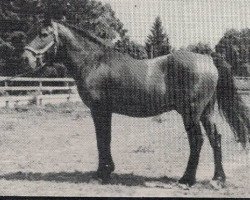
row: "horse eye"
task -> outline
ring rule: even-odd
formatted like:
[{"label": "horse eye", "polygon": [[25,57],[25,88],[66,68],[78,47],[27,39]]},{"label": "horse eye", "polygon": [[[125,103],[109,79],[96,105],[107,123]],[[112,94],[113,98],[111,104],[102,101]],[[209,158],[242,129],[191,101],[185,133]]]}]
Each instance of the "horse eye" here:
[{"label": "horse eye", "polygon": [[42,33],[41,32],[40,37],[45,38],[48,36],[48,33]]}]

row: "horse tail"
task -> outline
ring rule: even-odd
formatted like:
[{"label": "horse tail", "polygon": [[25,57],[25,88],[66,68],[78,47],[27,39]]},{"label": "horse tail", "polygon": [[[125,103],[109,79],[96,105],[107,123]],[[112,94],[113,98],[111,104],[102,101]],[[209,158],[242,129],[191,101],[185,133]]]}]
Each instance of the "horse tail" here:
[{"label": "horse tail", "polygon": [[223,59],[216,56],[212,56],[215,64],[218,69],[219,74],[219,78],[217,88],[217,98],[220,114],[224,116],[226,120],[229,124],[231,129],[234,133],[237,142],[240,142],[245,149],[250,139],[250,114],[247,105],[243,101],[240,95],[238,94],[234,78],[232,73],[231,66]]}]

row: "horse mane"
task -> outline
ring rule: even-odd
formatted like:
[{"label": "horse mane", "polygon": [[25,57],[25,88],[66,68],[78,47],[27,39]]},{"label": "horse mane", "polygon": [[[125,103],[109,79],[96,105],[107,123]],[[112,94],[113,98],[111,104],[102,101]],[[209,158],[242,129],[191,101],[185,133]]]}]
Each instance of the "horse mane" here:
[{"label": "horse mane", "polygon": [[99,37],[94,34],[94,33],[87,30],[84,30],[73,25],[66,22],[56,22],[58,23],[72,29],[81,35],[85,37],[91,41],[105,48],[110,49],[114,49],[114,45],[111,42],[111,41],[106,40]]},{"label": "horse mane", "polygon": [[104,52],[103,50],[101,54],[102,59],[103,59],[106,61],[110,60],[111,57],[117,57],[121,58],[122,57],[128,59],[134,59],[132,56],[127,53],[120,52],[120,51],[116,49],[114,44],[111,41],[103,39],[95,35],[96,34],[92,32],[87,30],[84,30],[66,22],[57,22],[57,23],[62,25],[75,31],[81,35],[79,36],[83,36],[84,37],[95,44],[96,44],[104,48]]},{"label": "horse mane", "polygon": [[[58,21],[53,21],[64,26],[72,29],[81,35],[85,37],[91,41],[105,48],[112,49],[110,48],[114,49],[114,46],[111,41],[106,40],[99,37],[95,35],[96,34],[92,32],[87,30],[84,30],[66,22]],[[38,34],[35,32],[40,28],[42,27],[41,22],[37,22],[30,28],[26,34],[32,36],[30,35],[34,35]]]}]

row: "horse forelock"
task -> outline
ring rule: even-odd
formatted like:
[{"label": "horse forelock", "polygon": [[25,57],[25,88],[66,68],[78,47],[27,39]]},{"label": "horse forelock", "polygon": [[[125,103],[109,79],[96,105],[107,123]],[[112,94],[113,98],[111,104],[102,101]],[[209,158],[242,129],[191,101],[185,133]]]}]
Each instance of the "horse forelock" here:
[{"label": "horse forelock", "polygon": [[[29,30],[26,34],[27,34],[27,43],[28,43],[32,42],[41,31],[46,28],[50,28],[49,27],[45,27],[41,22],[38,22],[34,24]],[[57,25],[59,24],[55,23],[52,23],[51,26],[54,31],[53,31],[56,37],[57,40],[58,38],[58,34]]]}]

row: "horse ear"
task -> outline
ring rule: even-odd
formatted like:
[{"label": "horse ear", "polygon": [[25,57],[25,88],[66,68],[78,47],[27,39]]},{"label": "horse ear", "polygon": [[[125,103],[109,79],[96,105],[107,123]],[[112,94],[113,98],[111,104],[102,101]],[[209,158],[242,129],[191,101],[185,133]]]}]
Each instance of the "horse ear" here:
[{"label": "horse ear", "polygon": [[44,21],[44,26],[51,26],[52,24],[52,20],[50,16],[47,16]]},{"label": "horse ear", "polygon": [[46,7],[46,10],[44,14],[45,16],[44,21],[44,25],[47,26],[51,26],[52,24],[52,16],[51,5],[51,1],[49,0],[44,1],[47,3],[45,3]]}]

